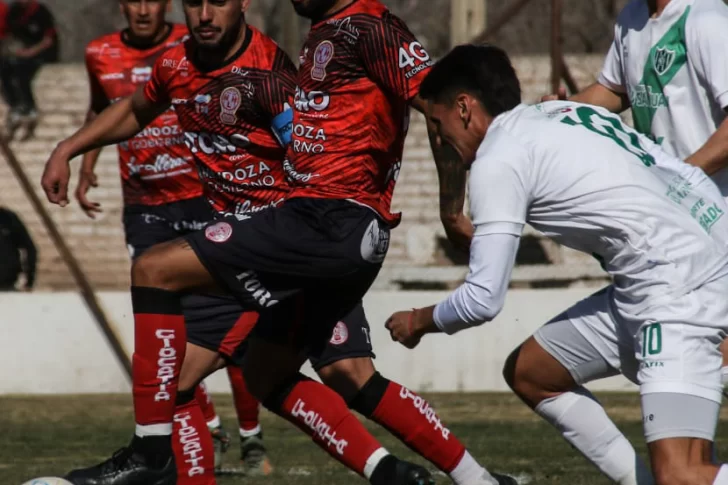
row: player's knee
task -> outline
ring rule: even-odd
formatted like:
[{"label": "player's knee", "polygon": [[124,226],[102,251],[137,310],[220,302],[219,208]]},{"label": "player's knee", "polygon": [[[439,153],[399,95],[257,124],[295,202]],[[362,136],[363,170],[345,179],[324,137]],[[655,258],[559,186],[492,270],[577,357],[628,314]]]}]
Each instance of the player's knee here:
[{"label": "player's knee", "polygon": [[318,370],[317,373],[324,383],[330,387],[335,386],[340,382],[344,382],[355,388],[359,389],[365,385],[373,375],[375,371],[371,358],[348,358],[337,361]]},{"label": "player's knee", "polygon": [[536,371],[530,363],[529,359],[523,358],[522,353],[523,346],[520,346],[512,352],[506,360],[503,370],[503,375],[506,382],[516,395],[527,402],[534,405],[546,398],[545,391],[539,384],[538,380],[535,376]]},{"label": "player's knee", "polygon": [[177,291],[179,286],[173,277],[172,272],[174,268],[172,264],[163,257],[163,253],[157,251],[153,248],[135,259],[132,266],[132,285],[164,289],[172,291]]},{"label": "player's knee", "polygon": [[162,287],[161,283],[164,281],[164,268],[160,261],[153,252],[146,252],[134,260],[131,273],[132,280],[132,284],[136,286],[152,287],[155,288]]}]

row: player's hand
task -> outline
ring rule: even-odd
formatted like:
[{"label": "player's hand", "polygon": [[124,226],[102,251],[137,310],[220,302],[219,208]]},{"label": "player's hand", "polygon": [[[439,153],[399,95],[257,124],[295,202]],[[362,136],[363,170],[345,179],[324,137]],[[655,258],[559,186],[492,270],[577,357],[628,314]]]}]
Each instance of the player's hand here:
[{"label": "player's hand", "polygon": [[567,100],[567,93],[565,88],[563,87],[559,87],[556,94],[546,95],[541,98],[541,102],[560,100],[562,101]]},{"label": "player's hand", "polygon": [[422,335],[415,332],[414,323],[415,310],[398,312],[394,313],[387,321],[385,326],[390,332],[391,337],[393,341],[397,341],[409,349],[414,349],[420,342]]},{"label": "player's hand", "polygon": [[99,203],[91,201],[87,198],[88,190],[92,187],[98,187],[98,183],[96,173],[82,170],[79,175],[79,182],[75,193],[75,197],[85,214],[91,219],[95,219],[97,213],[103,212]]},{"label": "player's hand", "polygon": [[44,172],[41,179],[41,185],[48,199],[51,203],[65,207],[68,203],[68,185],[70,176],[69,157],[63,149],[62,145],[58,145],[51,155],[45,166]]}]

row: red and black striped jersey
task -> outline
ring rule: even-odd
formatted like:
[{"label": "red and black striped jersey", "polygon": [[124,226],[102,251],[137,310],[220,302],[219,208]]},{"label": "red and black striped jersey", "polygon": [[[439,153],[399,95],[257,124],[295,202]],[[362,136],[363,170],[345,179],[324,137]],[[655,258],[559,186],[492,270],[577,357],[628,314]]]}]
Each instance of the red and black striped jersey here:
[{"label": "red and black striped jersey", "polygon": [[[174,110],[170,109],[157,118],[133,138],[118,145],[120,171],[125,204],[157,205],[202,196],[202,189],[192,157],[184,142],[184,137]],[[154,63],[167,50],[181,44],[188,36],[187,28],[182,25],[171,25],[168,36],[156,45],[146,48],[138,48],[126,42],[123,31],[106,35],[89,43],[86,49],[86,64],[91,90],[92,110],[98,113],[111,103],[131,95],[151,78]]]},{"label": "red and black striped jersey", "polygon": [[399,222],[399,215],[390,213],[391,199],[401,163],[403,148],[409,121],[409,103],[417,94],[420,84],[433,63],[429,55],[404,23],[377,0],[356,0],[347,7],[313,25],[301,52],[295,99],[293,134],[285,166],[293,185],[291,197],[311,197],[349,199],[372,208],[393,226]]},{"label": "red and black striped jersey", "polygon": [[282,164],[291,127],[291,104],[295,87],[295,66],[275,42],[254,28],[248,25],[245,43],[226,65],[205,71],[194,63],[194,44],[191,40],[167,52],[158,59],[151,79],[145,88],[145,96],[153,102],[171,103],[174,107],[183,130],[186,143],[197,163],[205,194],[216,211],[223,214],[243,214],[277,206],[283,202],[289,191]]}]

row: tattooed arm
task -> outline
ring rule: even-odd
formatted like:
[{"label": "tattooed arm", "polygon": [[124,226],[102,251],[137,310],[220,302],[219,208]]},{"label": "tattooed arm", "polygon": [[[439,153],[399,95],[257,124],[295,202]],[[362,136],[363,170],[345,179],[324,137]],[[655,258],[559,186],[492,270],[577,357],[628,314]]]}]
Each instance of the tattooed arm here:
[{"label": "tattooed arm", "polygon": [[468,251],[473,235],[473,225],[467,216],[463,213],[465,197],[466,179],[466,171],[455,150],[448,145],[441,144],[439,138],[428,126],[430,141],[438,174],[439,184],[439,194],[440,218],[447,236],[451,243],[461,250]]},{"label": "tattooed arm", "polygon": [[[463,212],[464,208],[467,174],[459,157],[453,148],[446,144],[442,144],[436,128],[430,120],[426,119],[429,140],[438,174],[439,186],[439,196],[440,218],[447,236],[451,243],[459,249],[468,252],[474,231],[472,223]],[[420,112],[424,114],[428,103],[417,95],[411,102],[411,106]]]}]

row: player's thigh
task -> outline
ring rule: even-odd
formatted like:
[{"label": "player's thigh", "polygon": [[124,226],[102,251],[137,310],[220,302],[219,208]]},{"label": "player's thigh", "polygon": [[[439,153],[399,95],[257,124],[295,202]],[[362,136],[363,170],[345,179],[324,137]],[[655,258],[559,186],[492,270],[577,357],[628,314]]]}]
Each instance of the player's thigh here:
[{"label": "player's thigh", "polygon": [[375,372],[373,361],[374,356],[370,335],[370,328],[361,301],[337,324],[329,341],[320,353],[308,356],[313,368],[321,378],[323,382],[336,391],[346,399],[353,398],[358,392],[369,380]]},{"label": "player's thigh", "polygon": [[506,379],[514,390],[531,405],[535,405],[542,400],[593,380],[617,375],[625,368],[627,377],[633,377],[635,370],[634,358],[630,354],[632,348],[620,335],[619,329],[610,309],[611,288],[606,288],[581,301],[546,324],[509,357],[505,371]]},{"label": "player's thigh", "polygon": [[217,291],[217,282],[185,239],[180,238],[175,240],[155,245],[133,261],[132,269],[132,285],[158,288],[173,291]]},{"label": "player's thigh", "polygon": [[[702,483],[707,484],[713,483],[718,467],[713,464],[713,442],[697,438],[668,438],[651,442],[648,446],[653,476],[657,485],[689,485]],[[703,410],[699,407],[694,411],[698,413]],[[681,414],[689,414],[683,409]]]}]

